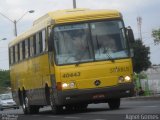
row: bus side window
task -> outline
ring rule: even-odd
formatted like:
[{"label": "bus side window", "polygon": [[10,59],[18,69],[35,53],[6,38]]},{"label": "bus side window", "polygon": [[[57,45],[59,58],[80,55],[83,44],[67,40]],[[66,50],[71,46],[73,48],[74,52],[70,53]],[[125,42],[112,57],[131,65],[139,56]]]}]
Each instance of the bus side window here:
[{"label": "bus side window", "polygon": [[21,41],[20,44],[20,61],[23,60],[23,46]]},{"label": "bus side window", "polygon": [[45,51],[48,51],[49,48],[48,47],[50,43],[49,42],[50,35],[52,32],[51,33],[52,29],[50,26],[49,26],[45,32]]},{"label": "bus side window", "polygon": [[21,41],[23,42],[20,42],[19,47],[20,59],[20,61],[24,59],[25,59],[25,41]]},{"label": "bus side window", "polygon": [[28,40],[27,38],[25,41],[25,58],[28,58],[29,56],[29,48],[28,50],[29,46],[28,48],[29,45]]},{"label": "bus side window", "polygon": [[30,55],[31,57],[35,54],[34,53],[33,41],[33,37],[30,37]]},{"label": "bus side window", "polygon": [[17,52],[18,56],[18,62],[20,59],[20,44],[19,43],[17,44],[18,50],[18,54]]},{"label": "bus side window", "polygon": [[39,54],[40,52],[40,44],[39,33],[36,33],[35,37],[36,36],[35,40],[36,46],[35,45],[36,49],[36,54]]},{"label": "bus side window", "polygon": [[42,42],[42,32],[39,32],[39,52],[42,53],[43,52],[43,48],[41,47],[43,47]]},{"label": "bus side window", "polygon": [[11,48],[9,48],[9,65],[11,65]]},{"label": "bus side window", "polygon": [[10,64],[13,64],[13,47],[11,47],[10,50]]},{"label": "bus side window", "polygon": [[30,57],[30,38],[28,38],[28,57]]},{"label": "bus side window", "polygon": [[22,41],[22,59],[25,59],[25,41]]},{"label": "bus side window", "polygon": [[45,51],[46,49],[46,31],[44,30],[42,30],[42,51]]},{"label": "bus side window", "polygon": [[13,65],[15,62],[15,46],[13,46]]},{"label": "bus side window", "polygon": [[33,55],[36,55],[36,35],[34,35],[33,38],[33,48],[34,50]]},{"label": "bus side window", "polygon": [[15,62],[18,62],[19,58],[18,60],[18,45],[19,44],[15,45]]}]

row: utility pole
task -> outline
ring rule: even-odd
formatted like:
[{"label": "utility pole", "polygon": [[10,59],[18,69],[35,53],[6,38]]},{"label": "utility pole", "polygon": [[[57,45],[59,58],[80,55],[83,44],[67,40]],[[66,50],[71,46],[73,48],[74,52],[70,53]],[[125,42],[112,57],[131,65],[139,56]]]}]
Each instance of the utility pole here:
[{"label": "utility pole", "polygon": [[17,21],[15,20],[13,21],[14,25],[14,35],[17,36]]},{"label": "utility pole", "polygon": [[139,17],[137,17],[137,23],[138,27],[139,35],[140,40],[142,41],[142,34],[141,29],[142,19],[139,15]]},{"label": "utility pole", "polygon": [[73,7],[75,10],[76,6],[76,0],[73,0]]},{"label": "utility pole", "polygon": [[8,17],[4,14],[0,12],[0,15],[12,22],[14,25],[14,35],[17,36],[17,22],[19,22],[26,14],[30,13],[34,13],[34,10],[30,10],[26,12],[17,20],[13,20]]}]

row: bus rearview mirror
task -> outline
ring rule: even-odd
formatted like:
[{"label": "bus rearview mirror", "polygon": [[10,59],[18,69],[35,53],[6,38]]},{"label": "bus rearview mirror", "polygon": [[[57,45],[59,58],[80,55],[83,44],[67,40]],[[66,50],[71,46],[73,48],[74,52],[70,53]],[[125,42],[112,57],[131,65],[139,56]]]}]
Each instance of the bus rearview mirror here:
[{"label": "bus rearview mirror", "polygon": [[134,43],[135,41],[133,32],[130,26],[126,28],[127,36],[130,43]]}]

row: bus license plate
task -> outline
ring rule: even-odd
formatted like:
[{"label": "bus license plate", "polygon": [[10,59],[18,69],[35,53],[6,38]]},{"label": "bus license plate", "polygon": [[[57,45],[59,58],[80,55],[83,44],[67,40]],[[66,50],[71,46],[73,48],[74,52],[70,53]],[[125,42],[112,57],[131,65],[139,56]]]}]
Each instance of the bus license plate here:
[{"label": "bus license plate", "polygon": [[94,95],[93,98],[94,99],[104,98],[106,96],[102,94],[96,94],[98,95]]}]

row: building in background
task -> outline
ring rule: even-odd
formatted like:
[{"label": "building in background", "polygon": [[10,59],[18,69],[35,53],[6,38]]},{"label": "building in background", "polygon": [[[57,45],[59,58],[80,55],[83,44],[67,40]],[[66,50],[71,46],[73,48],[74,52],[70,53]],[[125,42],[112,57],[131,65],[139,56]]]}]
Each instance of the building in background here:
[{"label": "building in background", "polygon": [[148,88],[151,94],[160,94],[160,65],[155,65],[153,66],[146,71],[144,72],[147,76],[147,78],[145,79],[141,79],[141,85],[143,89],[144,89]]}]

